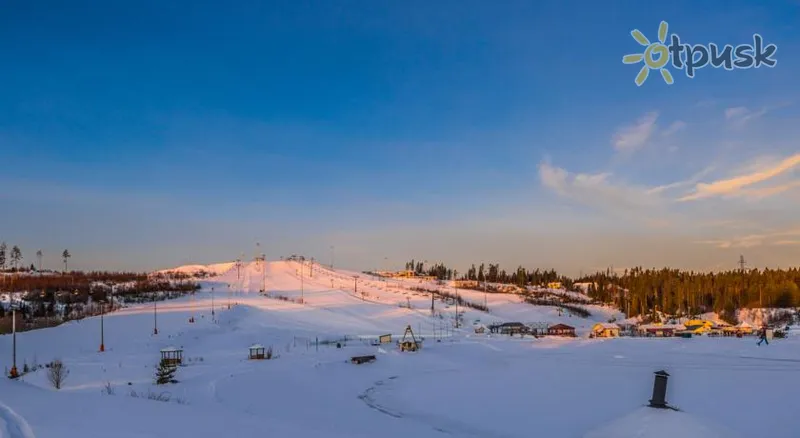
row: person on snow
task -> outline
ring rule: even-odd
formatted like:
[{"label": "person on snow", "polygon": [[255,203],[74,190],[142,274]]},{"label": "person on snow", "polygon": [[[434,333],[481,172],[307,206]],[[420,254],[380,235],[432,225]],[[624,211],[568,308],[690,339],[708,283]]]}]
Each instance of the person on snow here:
[{"label": "person on snow", "polygon": [[759,346],[760,346],[762,342],[766,342],[766,345],[769,345],[769,341],[767,339],[767,328],[765,327],[764,326],[760,332],[760,339],[757,344]]}]

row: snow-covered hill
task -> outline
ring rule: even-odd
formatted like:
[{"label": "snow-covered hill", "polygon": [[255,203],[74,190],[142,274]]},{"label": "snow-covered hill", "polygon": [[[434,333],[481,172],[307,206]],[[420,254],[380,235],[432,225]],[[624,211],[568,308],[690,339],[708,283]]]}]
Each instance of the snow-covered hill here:
[{"label": "snow-covered hill", "polygon": [[[796,397],[800,384],[794,377],[800,360],[800,338],[779,339],[759,348],[753,339],[722,338],[666,339],[540,339],[474,334],[471,320],[563,321],[581,327],[608,316],[598,309],[594,320],[558,315],[554,308],[531,306],[513,295],[460,290],[469,301],[487,300],[491,313],[468,309],[463,329],[446,328],[455,307],[436,301],[437,316],[430,316],[430,294],[410,290],[412,286],[443,287],[432,283],[383,280],[353,272],[315,267],[301,277],[299,261],[274,261],[221,269],[215,278],[201,280],[202,289],[192,297],[134,306],[106,315],[102,321],[106,352],[99,352],[101,320],[97,316],[51,328],[17,334],[17,362],[31,366],[60,357],[70,371],[62,389],[53,390],[43,367],[16,380],[0,379],[0,438],[119,437],[256,437],[266,435],[305,437],[511,437],[542,436],[564,438],[583,436],[591,431],[612,431],[651,397],[653,371],[665,369],[671,374],[667,399],[702,424],[723,424],[745,436],[760,436],[767,426],[771,437],[796,437]],[[175,374],[179,383],[161,386],[152,384],[160,349],[170,346],[182,348],[185,361]],[[391,333],[396,341],[408,324],[426,337],[420,352],[402,354],[393,343],[378,347],[358,338]],[[275,359],[262,361],[247,360],[248,347],[256,342],[272,348]],[[0,335],[0,368],[10,367],[12,338]],[[349,364],[350,356],[375,354],[377,361],[362,365]],[[769,397],[770,403],[748,402],[754,397]],[[665,430],[673,421],[668,418],[659,422]],[[647,414],[635,417],[651,422]],[[259,292],[266,285],[268,298]],[[165,401],[149,400],[147,394]]]}]

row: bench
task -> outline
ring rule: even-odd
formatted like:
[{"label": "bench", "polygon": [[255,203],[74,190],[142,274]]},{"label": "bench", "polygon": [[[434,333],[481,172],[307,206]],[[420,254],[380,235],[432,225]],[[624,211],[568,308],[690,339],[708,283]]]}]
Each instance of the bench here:
[{"label": "bench", "polygon": [[375,361],[377,356],[373,355],[367,355],[365,356],[355,356],[351,358],[351,363],[356,364],[361,364]]}]

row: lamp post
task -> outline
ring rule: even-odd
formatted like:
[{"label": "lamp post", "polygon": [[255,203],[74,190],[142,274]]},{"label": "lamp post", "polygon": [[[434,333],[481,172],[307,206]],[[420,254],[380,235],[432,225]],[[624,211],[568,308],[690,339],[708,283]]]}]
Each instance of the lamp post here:
[{"label": "lamp post", "polygon": [[228,302],[227,307],[229,311],[231,308],[231,295],[232,293],[231,288],[229,283],[228,286]]},{"label": "lamp post", "polygon": [[195,299],[195,295],[196,291],[193,290],[191,294],[190,302],[190,306],[192,310],[192,313],[189,320],[189,323],[194,323],[195,321],[194,314],[195,312],[194,307]]},{"label": "lamp post", "polygon": [[154,313],[154,335],[158,335],[157,322],[157,305],[156,294],[154,291],[153,295]]},{"label": "lamp post", "polygon": [[301,303],[304,303],[304,271],[304,260],[300,260],[301,265],[300,268],[301,291]]},{"label": "lamp post", "polygon": [[214,287],[212,287],[211,290],[211,311],[212,321],[214,321],[215,312],[214,297]]},{"label": "lamp post", "polygon": [[105,351],[104,340],[104,307],[105,307],[103,302],[101,302],[101,310],[100,327],[101,340],[99,350],[99,352],[103,352]]},{"label": "lamp post", "polygon": [[20,377],[16,366],[16,308],[13,302],[13,295],[11,295],[12,319],[12,367],[9,374],[9,378],[15,378]]}]

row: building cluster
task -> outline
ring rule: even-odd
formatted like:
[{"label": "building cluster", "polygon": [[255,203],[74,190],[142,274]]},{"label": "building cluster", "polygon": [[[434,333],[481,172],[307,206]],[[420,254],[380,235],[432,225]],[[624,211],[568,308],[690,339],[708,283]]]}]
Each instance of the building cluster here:
[{"label": "building cluster", "polygon": [[721,336],[740,337],[753,335],[757,332],[756,328],[746,322],[734,325],[719,321],[713,321],[698,319],[694,319],[681,323],[622,324],[606,323],[599,323],[594,325],[590,333],[590,337],[602,338],[624,336],[647,337],[683,337],[688,338],[694,336]]},{"label": "building cluster", "polygon": [[[705,320],[695,319],[681,324],[673,323],[633,324],[597,323],[592,326],[588,334],[588,338],[611,338],[624,336],[635,337],[672,337],[717,336],[744,337],[757,334],[758,330],[746,322],[735,325],[728,324],[720,321],[714,322]],[[555,324],[539,323],[503,322],[505,323],[495,323],[487,326],[475,325],[475,332],[481,334],[488,330],[491,334],[546,336],[576,337],[576,328],[559,322]]]},{"label": "building cluster", "polygon": [[560,323],[551,325],[539,323],[534,323],[524,324],[520,322],[507,322],[503,323],[492,324],[487,327],[479,326],[475,328],[476,333],[484,333],[487,328],[492,334],[517,335],[550,336],[572,337],[576,337],[575,327]]},{"label": "building cluster", "polygon": [[402,278],[422,280],[429,280],[431,281],[436,280],[435,276],[424,275],[420,275],[414,271],[410,270],[403,270],[399,271],[379,271],[374,273],[382,277],[391,278]]}]

